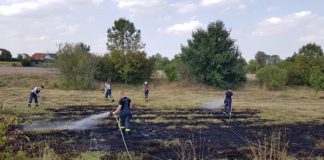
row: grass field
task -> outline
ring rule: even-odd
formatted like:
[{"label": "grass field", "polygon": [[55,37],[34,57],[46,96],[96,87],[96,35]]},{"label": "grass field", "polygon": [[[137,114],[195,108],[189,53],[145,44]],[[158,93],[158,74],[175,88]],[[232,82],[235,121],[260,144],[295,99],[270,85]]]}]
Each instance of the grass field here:
[{"label": "grass field", "polygon": [[[135,111],[136,117],[133,123],[138,124],[136,133],[142,133],[141,126],[146,126],[145,130],[153,130],[155,134],[151,135],[151,141],[144,144],[145,146],[152,143],[162,145],[158,142],[159,136],[165,142],[170,139],[164,136],[174,132],[174,137],[178,137],[186,133],[205,134],[213,140],[215,136],[226,141],[217,144],[227,143],[227,149],[232,146],[230,140],[226,139],[229,131],[229,127],[225,125],[223,119],[221,118],[219,105],[213,107],[217,109],[212,111],[201,108],[204,104],[215,100],[222,102],[225,91],[207,86],[182,84],[178,82],[171,83],[167,82],[153,81],[151,85],[150,98],[148,102],[144,101],[143,89],[141,85],[133,86],[118,84],[112,84],[113,95],[116,102],[105,101],[102,88],[93,91],[61,90],[57,88],[57,80],[58,76],[57,72],[50,69],[39,70],[37,69],[28,74],[26,69],[22,74],[12,74],[17,72],[22,73],[22,71],[11,70],[11,74],[8,70],[6,74],[0,74],[0,110],[2,114],[18,116],[20,120],[20,124],[24,124],[33,122],[35,117],[41,118],[44,121],[52,121],[56,118],[60,118],[58,113],[72,117],[84,116],[82,108],[86,109],[86,115],[114,109],[117,105],[118,99],[118,93],[123,90],[132,100],[135,106]],[[320,91],[316,96],[314,91],[306,87],[294,88],[287,88],[282,91],[267,91],[258,87],[255,77],[249,74],[249,82],[242,88],[234,90],[233,103],[234,112],[233,125],[237,125],[237,130],[251,138],[256,137],[261,138],[265,129],[269,133],[273,127],[279,126],[291,128],[290,134],[296,137],[292,140],[298,144],[295,148],[300,149],[302,146],[310,148],[316,146],[319,153],[324,152],[323,142],[320,136],[323,132],[324,118],[324,91]],[[41,93],[40,100],[40,108],[27,108],[28,97],[31,89],[35,86],[40,84],[45,84],[46,89]],[[88,132],[77,133],[69,132],[67,134],[51,133],[46,133],[46,137],[52,135],[53,139],[63,139],[63,141],[55,141],[59,144],[70,145],[64,141],[69,141],[73,142],[78,141],[86,144],[89,139],[72,139],[79,134],[89,137]],[[41,134],[33,134],[27,133],[27,136],[33,137],[37,139],[34,143],[42,143],[44,136]],[[312,145],[299,142],[300,137],[308,140],[312,140]],[[110,131],[116,129],[113,127],[103,127],[99,132],[101,135],[102,130]],[[104,126],[113,124],[112,119],[107,119]],[[242,142],[235,140],[232,143],[239,147]],[[94,153],[84,152],[81,156],[86,157]],[[136,143],[142,143],[142,140],[138,139],[135,134]],[[120,142],[112,138],[111,143]],[[56,147],[56,152],[64,152],[58,149]],[[151,154],[156,151],[147,151]],[[137,148],[136,150],[143,150],[143,148]],[[308,153],[308,148],[303,152]],[[91,129],[91,133],[97,131]],[[156,148],[160,151],[164,148]],[[96,152],[102,156],[102,152]],[[309,130],[316,130],[310,133]],[[0,72],[4,67],[0,67]],[[163,141],[163,146],[167,145]],[[213,142],[208,142],[212,146]],[[78,152],[83,151],[81,148]],[[200,133],[203,129],[204,133]],[[154,130],[158,131],[156,134]]]},{"label": "grass field", "polygon": [[21,66],[21,63],[19,62],[14,62],[0,61],[0,67],[17,67]]},{"label": "grass field", "polygon": [[[58,108],[68,106],[94,106],[110,104],[117,105],[119,95],[117,94],[122,90],[124,90],[136,106],[140,108],[160,109],[195,108],[199,107],[205,103],[218,99],[223,99],[224,91],[222,90],[202,88],[198,87],[184,88],[177,87],[177,83],[172,83],[159,86],[151,86],[150,101],[145,103],[141,86],[137,86],[113,85],[113,95],[116,100],[114,103],[105,101],[103,91],[99,90],[93,91],[68,91],[56,89],[45,89],[40,98],[41,108],[31,110],[26,107],[28,99],[29,93],[32,88],[12,87],[4,87],[0,88],[0,102],[2,102],[4,111],[12,113],[16,115],[26,114],[30,114],[46,112],[45,109],[50,108]],[[292,124],[302,122],[324,123],[324,97],[324,93],[320,91],[316,97],[314,91],[307,88],[292,89],[292,88],[282,91],[265,91],[253,86],[248,87],[234,91],[233,101],[234,111],[252,110],[257,111],[257,115],[264,121],[256,122],[253,124]],[[240,119],[243,121],[246,119]]]}]

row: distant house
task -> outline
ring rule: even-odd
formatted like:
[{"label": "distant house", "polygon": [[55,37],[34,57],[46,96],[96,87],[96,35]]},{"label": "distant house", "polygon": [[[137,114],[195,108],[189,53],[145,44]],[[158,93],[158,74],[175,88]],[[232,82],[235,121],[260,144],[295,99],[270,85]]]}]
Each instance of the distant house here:
[{"label": "distant house", "polygon": [[53,53],[47,53],[44,59],[48,61],[53,61],[57,58],[57,54]]},{"label": "distant house", "polygon": [[45,60],[46,54],[44,53],[34,53],[32,56],[33,59],[41,60]]}]

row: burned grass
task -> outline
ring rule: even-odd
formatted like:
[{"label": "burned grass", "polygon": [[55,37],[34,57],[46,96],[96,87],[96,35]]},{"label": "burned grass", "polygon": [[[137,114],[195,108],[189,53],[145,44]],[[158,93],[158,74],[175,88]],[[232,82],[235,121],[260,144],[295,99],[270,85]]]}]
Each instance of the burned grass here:
[{"label": "burned grass", "polygon": [[[222,113],[203,109],[152,110],[139,108],[133,112],[134,117],[132,121],[133,129],[132,134],[126,136],[126,141],[132,154],[140,159],[178,159],[186,155],[187,159],[194,156],[201,159],[216,159],[220,158],[233,159],[247,159],[249,153],[248,149],[250,145],[244,139],[254,142],[271,135],[274,130],[283,130],[290,146],[287,149],[287,153],[296,157],[320,156],[324,156],[321,139],[324,134],[324,126],[316,123],[303,123],[291,125],[280,125],[268,126],[252,125],[254,120],[258,118],[258,111],[249,110],[234,112],[231,123]],[[72,159],[78,157],[83,153],[91,151],[99,151],[104,153],[103,159],[110,159],[113,157],[123,156],[125,149],[116,123],[113,117],[106,117],[95,126],[85,130],[49,130],[42,132],[29,131],[22,133],[15,138],[6,143],[6,147],[11,148],[17,152],[21,150],[25,151],[29,157],[38,157],[42,155],[44,146],[47,146],[63,159]],[[37,122],[49,116],[47,123],[58,121],[79,120],[94,114],[102,113],[108,110],[113,110],[114,106],[70,106],[58,109],[48,109],[48,115],[44,115],[31,117],[23,117],[25,121]],[[15,129],[23,129],[23,126],[11,126],[7,134],[12,134]],[[245,119],[245,121],[237,120],[238,119]]]}]

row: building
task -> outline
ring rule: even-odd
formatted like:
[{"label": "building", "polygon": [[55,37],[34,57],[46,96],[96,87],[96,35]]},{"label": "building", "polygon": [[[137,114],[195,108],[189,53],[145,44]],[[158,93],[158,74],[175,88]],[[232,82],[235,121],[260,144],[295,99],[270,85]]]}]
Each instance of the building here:
[{"label": "building", "polygon": [[44,60],[49,61],[55,61],[57,57],[57,54],[53,53],[47,53],[44,59]]},{"label": "building", "polygon": [[39,60],[45,60],[46,54],[44,53],[34,53],[31,57],[31,58]]}]

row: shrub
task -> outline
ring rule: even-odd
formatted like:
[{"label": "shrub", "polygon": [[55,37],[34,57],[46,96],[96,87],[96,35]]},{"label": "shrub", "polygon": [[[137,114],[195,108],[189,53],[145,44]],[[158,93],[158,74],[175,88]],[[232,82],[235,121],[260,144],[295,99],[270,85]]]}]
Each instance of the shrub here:
[{"label": "shrub", "polygon": [[310,77],[310,81],[309,82],[312,88],[315,90],[317,96],[318,91],[323,90],[324,88],[324,75],[320,68],[320,66],[316,66],[311,69]]},{"label": "shrub", "polygon": [[31,60],[29,59],[22,59],[21,61],[21,65],[24,67],[31,66]]},{"label": "shrub", "polygon": [[268,87],[268,89],[272,90],[276,90],[283,89],[286,83],[288,78],[287,75],[287,71],[276,66],[272,65],[266,65],[266,66],[257,71],[256,75],[258,79],[262,82],[264,87]]},{"label": "shrub", "polygon": [[93,89],[95,86],[94,80],[96,65],[96,57],[89,53],[89,47],[85,47],[83,43],[74,44],[70,44],[66,43],[65,46],[61,45],[59,49],[59,54],[57,62],[57,65],[62,75],[60,79],[60,87],[64,89]]}]

